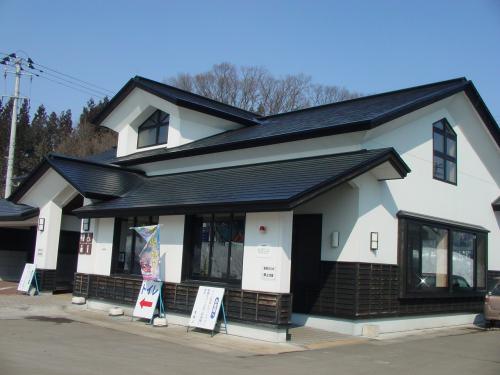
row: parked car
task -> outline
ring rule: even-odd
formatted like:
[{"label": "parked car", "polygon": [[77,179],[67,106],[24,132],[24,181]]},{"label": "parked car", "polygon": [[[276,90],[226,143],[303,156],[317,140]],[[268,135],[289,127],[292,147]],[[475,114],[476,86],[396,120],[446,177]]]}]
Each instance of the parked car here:
[{"label": "parked car", "polygon": [[485,297],[484,310],[484,317],[486,326],[494,326],[495,322],[500,321],[500,278],[496,278],[493,288],[489,291]]}]

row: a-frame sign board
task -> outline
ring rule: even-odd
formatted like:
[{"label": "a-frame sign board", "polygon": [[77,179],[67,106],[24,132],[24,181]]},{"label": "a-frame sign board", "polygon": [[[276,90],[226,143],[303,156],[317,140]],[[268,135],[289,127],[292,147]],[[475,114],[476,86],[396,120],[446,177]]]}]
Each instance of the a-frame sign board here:
[{"label": "a-frame sign board", "polygon": [[26,263],[18,286],[17,290],[24,293],[29,294],[31,287],[34,281],[36,290],[36,294],[40,294],[37,281],[36,274],[36,266],[31,263]]},{"label": "a-frame sign board", "polygon": [[187,329],[188,332],[190,327],[203,329],[211,331],[211,335],[213,336],[220,312],[222,308],[222,312],[225,331],[227,335],[227,321],[224,306],[223,307],[224,288],[219,288],[203,286],[199,286],[198,292]]}]

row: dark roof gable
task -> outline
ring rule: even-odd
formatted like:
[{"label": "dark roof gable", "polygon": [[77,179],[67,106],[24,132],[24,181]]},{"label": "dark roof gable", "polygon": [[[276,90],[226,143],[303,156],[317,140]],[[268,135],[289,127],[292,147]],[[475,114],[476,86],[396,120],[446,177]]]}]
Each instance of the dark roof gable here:
[{"label": "dark roof gable", "polygon": [[140,152],[118,158],[113,162],[123,165],[131,165],[155,161],[258,146],[335,134],[368,130],[452,95],[461,91],[465,92],[483,120],[495,141],[500,145],[500,129],[472,83],[464,78],[460,78],[451,80],[353,99],[276,115],[258,118],[259,125],[227,131],[173,148],[162,148]]},{"label": "dark roof gable", "polygon": [[254,113],[220,102],[165,84],[138,76],[133,77],[127,83],[92,120],[95,125],[101,125],[102,121],[121,103],[134,88],[138,88],[157,96],[174,104],[201,112],[245,125],[253,125],[257,124],[258,115]]},{"label": "dark roof gable", "polygon": [[143,178],[144,172],[118,166],[107,164],[55,154],[49,154],[28,176],[15,190],[8,199],[13,202],[17,202],[49,168],[52,168],[58,173],[84,197],[94,199],[108,199],[118,197],[130,189],[135,187],[141,183]]},{"label": "dark roof gable", "polygon": [[27,205],[21,204],[17,204],[4,199],[0,199],[0,221],[20,221],[24,220],[29,219],[38,215],[40,209]]},{"label": "dark roof gable", "polygon": [[411,170],[393,148],[384,149],[362,150],[345,153],[232,167],[147,177],[143,184],[119,198],[82,207],[74,211],[80,217],[107,217],[123,215],[162,214],[188,213],[193,211],[202,212],[208,210],[239,210],[248,211],[271,210],[288,210],[328,190],[386,162],[390,163],[401,179]]}]

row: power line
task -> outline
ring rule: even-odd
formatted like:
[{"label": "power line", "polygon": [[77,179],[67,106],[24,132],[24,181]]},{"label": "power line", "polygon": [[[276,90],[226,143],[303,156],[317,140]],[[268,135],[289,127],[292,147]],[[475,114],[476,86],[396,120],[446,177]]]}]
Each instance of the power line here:
[{"label": "power line", "polygon": [[66,87],[74,90],[79,91],[88,95],[95,96],[101,99],[102,99],[106,96],[104,95],[94,93],[96,92],[87,91],[87,90],[72,86],[68,85],[64,83],[48,77],[43,75],[38,75],[38,77]]},{"label": "power line", "polygon": [[[77,86],[89,91],[94,92],[98,94],[103,96],[107,96],[108,94],[102,91],[88,87],[73,81],[64,78],[48,72],[38,69],[34,68],[34,69],[38,71],[38,73],[34,73],[38,76],[41,74],[47,75],[54,78],[68,83],[72,85]],[[33,70],[33,69],[28,66],[28,68]]]},{"label": "power line", "polygon": [[[44,65],[35,62],[29,57],[26,59],[22,59],[24,68],[37,71],[36,75],[43,73],[57,79],[68,83],[74,86],[77,86],[85,90],[89,91],[94,92],[102,97],[115,94],[110,90],[73,76],[59,71]],[[8,54],[4,52],[0,52],[0,54],[7,56],[11,56],[14,54]],[[44,68],[45,70],[38,68],[40,67]]]},{"label": "power line", "polygon": [[34,65],[37,65],[48,70],[61,75],[72,79],[83,83],[89,86],[91,86],[109,93],[110,94],[114,94],[114,92],[105,88],[77,78],[67,74],[58,71],[38,63],[34,63]]}]

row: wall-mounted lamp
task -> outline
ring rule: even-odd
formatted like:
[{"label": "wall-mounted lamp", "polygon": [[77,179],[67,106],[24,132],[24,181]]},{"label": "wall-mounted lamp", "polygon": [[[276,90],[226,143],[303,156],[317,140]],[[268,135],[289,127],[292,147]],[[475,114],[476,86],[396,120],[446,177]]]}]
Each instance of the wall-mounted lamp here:
[{"label": "wall-mounted lamp", "polygon": [[371,232],[370,235],[370,249],[373,250],[378,250],[379,235],[378,232]]},{"label": "wall-mounted lamp", "polygon": [[87,232],[88,231],[90,230],[90,218],[84,218],[82,222],[82,227],[83,231]]},{"label": "wall-mounted lamp", "polygon": [[38,230],[42,232],[44,231],[45,223],[45,217],[44,219],[43,217],[38,219]]},{"label": "wall-mounted lamp", "polygon": [[339,232],[337,231],[333,231],[331,234],[331,247],[334,248],[338,248],[339,246]]},{"label": "wall-mounted lamp", "polygon": [[260,225],[259,230],[260,233],[262,234],[266,233],[267,229],[266,226],[262,225]]}]

